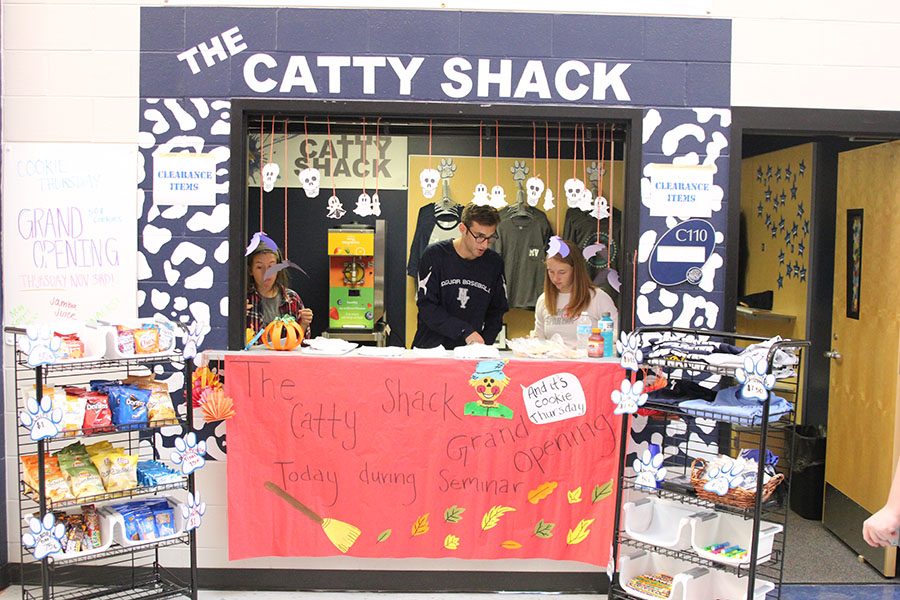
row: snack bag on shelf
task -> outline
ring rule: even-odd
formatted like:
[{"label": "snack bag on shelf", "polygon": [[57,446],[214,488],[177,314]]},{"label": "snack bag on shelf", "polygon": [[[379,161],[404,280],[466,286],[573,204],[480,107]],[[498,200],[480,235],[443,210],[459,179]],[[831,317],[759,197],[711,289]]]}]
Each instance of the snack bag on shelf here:
[{"label": "snack bag on shelf", "polygon": [[81,506],[87,537],[90,541],[92,547],[95,548],[102,546],[100,526],[100,518],[95,506],[91,504]]},{"label": "snack bag on shelf", "polygon": [[159,335],[158,339],[159,351],[168,351],[174,349],[175,335],[175,331],[172,325],[165,323],[160,323],[158,327]]},{"label": "snack bag on shelf", "polygon": [[167,501],[163,500],[150,505],[152,511],[155,523],[157,535],[159,537],[173,536],[176,532],[174,522],[174,511]]},{"label": "snack bag on shelf", "polygon": [[105,393],[99,392],[87,392],[83,395],[85,403],[85,410],[82,428],[85,434],[91,434],[105,432],[110,432],[115,430],[112,424],[112,414],[109,407],[108,397]]},{"label": "snack bag on shelf", "polygon": [[117,332],[116,342],[117,348],[120,354],[125,355],[132,355],[136,354],[134,330],[120,325],[115,327]]},{"label": "snack bag on shelf", "polygon": [[107,391],[114,424],[119,427],[130,428],[137,426],[146,426],[148,420],[147,405],[150,395],[150,390],[129,386],[108,386]]},{"label": "snack bag on shelf", "polygon": [[162,382],[154,382],[151,386],[151,394],[148,400],[147,407],[149,420],[154,422],[161,421],[174,420],[177,418],[173,403],[166,383]]},{"label": "snack bag on shelf", "polygon": [[[68,483],[64,477],[56,457],[45,452],[45,491],[47,499],[52,502],[60,502],[74,499]],[[23,467],[23,480],[29,487],[35,491],[35,496],[38,489],[38,459],[37,454],[31,455],[22,455],[21,460]]]},{"label": "snack bag on shelf", "polygon": [[93,457],[111,452],[117,450],[109,440],[101,440],[85,447],[87,453],[93,460]]},{"label": "snack bag on shelf", "polygon": [[149,354],[159,352],[159,331],[157,326],[152,324],[146,324],[138,329],[134,329],[133,333],[135,345],[135,350],[137,354]]},{"label": "snack bag on shelf", "polygon": [[92,456],[91,460],[97,468],[100,476],[108,492],[128,490],[138,487],[136,466],[139,458],[135,455],[129,455],[119,451],[113,451],[108,453]]},{"label": "snack bag on shelf", "polygon": [[78,359],[84,357],[85,346],[83,342],[76,333],[64,334],[54,332],[55,336],[61,339],[61,343],[60,352],[63,358],[72,359]]},{"label": "snack bag on shelf", "polygon": [[81,430],[84,423],[86,410],[86,402],[83,394],[76,393],[70,388],[64,389],[65,397],[63,404],[63,419],[61,425],[62,434],[65,438],[74,436]]},{"label": "snack bag on shelf", "polygon": [[73,453],[58,455],[61,470],[65,476],[76,499],[92,496],[104,494],[104,485],[96,468],[91,462],[85,453]]},{"label": "snack bag on shelf", "polygon": [[139,485],[143,486],[152,487],[179,482],[183,478],[180,474],[164,464],[157,461],[148,460],[138,462],[137,471]]}]

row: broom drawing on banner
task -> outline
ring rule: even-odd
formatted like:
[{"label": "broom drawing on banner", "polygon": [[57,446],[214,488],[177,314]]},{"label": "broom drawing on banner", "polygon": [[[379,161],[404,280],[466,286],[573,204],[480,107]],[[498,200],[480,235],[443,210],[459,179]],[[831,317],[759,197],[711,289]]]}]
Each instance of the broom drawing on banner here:
[{"label": "broom drawing on banner", "polygon": [[331,543],[342,553],[346,553],[355,542],[361,533],[360,529],[351,524],[334,519],[321,517],[290,494],[273,482],[265,482],[264,487],[277,495],[308,517],[320,525]]}]

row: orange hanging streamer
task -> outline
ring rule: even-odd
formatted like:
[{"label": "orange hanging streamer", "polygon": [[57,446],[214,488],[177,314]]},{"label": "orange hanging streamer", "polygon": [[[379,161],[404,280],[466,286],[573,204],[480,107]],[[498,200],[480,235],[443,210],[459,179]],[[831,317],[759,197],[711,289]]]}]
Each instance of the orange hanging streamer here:
[{"label": "orange hanging streamer", "polygon": [[330,161],[331,180],[332,186],[332,196],[336,197],[336,190],[334,173],[335,169],[334,162],[334,146],[332,142],[330,115],[327,119],[327,132],[329,145]]},{"label": "orange hanging streamer", "polygon": [[283,161],[284,165],[283,169],[284,185],[284,237],[283,241],[284,249],[284,254],[283,258],[286,260],[288,256],[288,188],[286,180],[287,176],[287,163],[288,147],[287,143],[288,131],[288,124],[286,119],[284,122],[284,129],[283,144],[284,148],[283,153],[284,154]]}]

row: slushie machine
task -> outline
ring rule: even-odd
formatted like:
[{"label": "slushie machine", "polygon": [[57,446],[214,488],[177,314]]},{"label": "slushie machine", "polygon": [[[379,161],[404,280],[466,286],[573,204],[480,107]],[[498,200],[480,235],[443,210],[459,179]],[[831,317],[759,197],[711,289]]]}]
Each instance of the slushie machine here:
[{"label": "slushie machine", "polygon": [[373,342],[377,345],[384,345],[383,318],[384,306],[385,221],[378,219],[374,225],[358,224],[341,225],[328,230],[329,282],[329,325],[328,336],[359,342]]}]

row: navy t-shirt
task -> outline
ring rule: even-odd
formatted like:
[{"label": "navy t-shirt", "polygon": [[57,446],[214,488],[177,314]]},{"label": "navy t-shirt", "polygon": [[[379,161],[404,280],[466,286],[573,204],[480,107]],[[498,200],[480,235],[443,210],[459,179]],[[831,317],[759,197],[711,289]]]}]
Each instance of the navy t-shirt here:
[{"label": "navy t-shirt", "polygon": [[429,348],[441,345],[449,349],[465,344],[465,337],[478,330],[487,344],[493,344],[501,328],[503,316],[508,309],[503,261],[497,253],[489,249],[480,257],[470,260],[464,259],[455,251],[452,239],[429,245],[420,259],[417,280],[417,304],[418,308],[417,329],[413,342],[414,347]]}]

